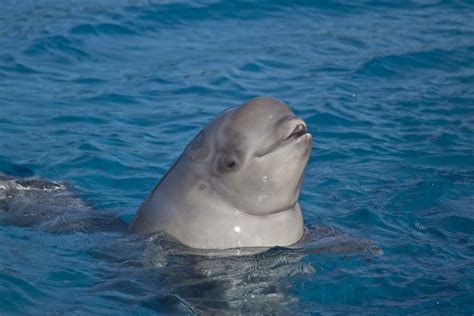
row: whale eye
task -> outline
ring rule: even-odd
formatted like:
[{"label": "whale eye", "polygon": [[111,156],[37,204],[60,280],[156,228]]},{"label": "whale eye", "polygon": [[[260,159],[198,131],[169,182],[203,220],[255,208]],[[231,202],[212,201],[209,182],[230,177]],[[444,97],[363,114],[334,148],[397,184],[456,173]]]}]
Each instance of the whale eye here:
[{"label": "whale eye", "polygon": [[232,172],[237,170],[239,166],[239,163],[237,158],[236,155],[232,154],[227,154],[229,155],[223,155],[220,159],[218,165],[218,171],[223,172]]}]

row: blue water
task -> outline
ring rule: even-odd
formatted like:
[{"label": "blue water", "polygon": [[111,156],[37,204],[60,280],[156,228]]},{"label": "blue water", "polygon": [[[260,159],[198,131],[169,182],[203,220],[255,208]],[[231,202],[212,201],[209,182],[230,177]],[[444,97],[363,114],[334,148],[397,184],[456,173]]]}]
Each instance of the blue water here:
[{"label": "blue water", "polygon": [[[276,249],[262,255],[236,259],[173,255],[173,250],[154,240],[144,240],[119,231],[56,233],[26,225],[0,224],[0,314],[148,314],[172,312],[195,312],[278,313],[288,309],[297,313],[408,314],[474,314],[474,4],[469,1],[341,1],[48,1],[4,1],[0,13],[0,171],[15,177],[33,177],[66,183],[97,213],[109,212],[128,223],[144,198],[200,128],[223,110],[256,96],[269,95],[286,101],[308,124],[315,145],[305,175],[301,200],[306,226],[322,239],[343,234],[346,246],[329,248],[325,251],[295,251]],[[367,240],[384,250],[373,252],[358,246],[357,240]]]}]

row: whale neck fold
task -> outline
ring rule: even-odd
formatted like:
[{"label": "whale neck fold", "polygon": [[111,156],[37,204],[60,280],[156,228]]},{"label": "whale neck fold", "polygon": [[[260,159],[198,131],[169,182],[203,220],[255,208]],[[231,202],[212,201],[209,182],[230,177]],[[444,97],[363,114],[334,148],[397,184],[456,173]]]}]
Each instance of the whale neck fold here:
[{"label": "whale neck fold", "polygon": [[203,180],[201,170],[194,165],[190,166],[191,160],[186,157],[182,156],[161,180],[141,206],[135,219],[131,226],[131,232],[150,233],[162,231],[170,235],[185,245],[196,249],[222,249],[256,247],[289,246],[299,241],[303,235],[303,220],[298,202],[287,209],[276,213],[261,215],[255,215],[244,212],[237,207],[230,205],[217,194],[210,185]]}]

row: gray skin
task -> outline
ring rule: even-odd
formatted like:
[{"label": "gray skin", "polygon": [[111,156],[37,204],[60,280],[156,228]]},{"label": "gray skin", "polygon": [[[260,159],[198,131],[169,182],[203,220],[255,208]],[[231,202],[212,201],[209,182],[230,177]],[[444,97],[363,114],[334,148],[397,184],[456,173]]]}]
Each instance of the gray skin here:
[{"label": "gray skin", "polygon": [[226,110],[205,127],[188,145],[183,153],[162,179],[143,203],[137,213],[130,228],[131,232],[142,234],[163,231],[187,246],[200,249],[223,249],[247,247],[260,247],[289,246],[299,241],[304,233],[303,219],[298,201],[303,175],[312,147],[312,136],[308,133],[304,121],[296,117],[287,105],[273,98],[261,97],[251,100],[239,106]]}]

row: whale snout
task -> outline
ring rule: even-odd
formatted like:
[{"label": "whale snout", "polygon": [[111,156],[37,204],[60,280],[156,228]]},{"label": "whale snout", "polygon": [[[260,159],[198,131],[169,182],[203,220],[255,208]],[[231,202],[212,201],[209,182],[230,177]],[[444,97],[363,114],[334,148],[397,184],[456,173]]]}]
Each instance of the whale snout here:
[{"label": "whale snout", "polygon": [[[290,115],[291,116],[286,116],[279,120],[276,124],[277,133],[272,133],[272,137],[277,137],[270,145],[264,146],[264,148],[258,151],[256,154],[257,157],[261,157],[267,155],[276,151],[290,144],[297,143],[301,143],[303,140],[303,138],[309,139],[311,141],[308,143],[312,144],[311,138],[311,134],[308,133],[306,123],[300,118]],[[278,135],[280,136],[273,136]]]}]

